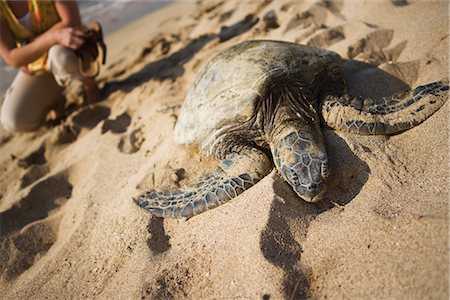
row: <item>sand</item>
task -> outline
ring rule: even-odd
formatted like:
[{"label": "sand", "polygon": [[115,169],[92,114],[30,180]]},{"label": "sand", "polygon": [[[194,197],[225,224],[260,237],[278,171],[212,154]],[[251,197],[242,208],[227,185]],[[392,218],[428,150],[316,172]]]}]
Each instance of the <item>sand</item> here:
[{"label": "sand", "polygon": [[[0,299],[80,299],[275,299],[330,298],[449,299],[448,246],[448,103],[421,125],[396,136],[365,137],[323,129],[332,170],[327,191],[319,203],[306,203],[273,171],[255,186],[224,205],[187,220],[162,219],[151,216],[133,203],[132,198],[149,189],[182,186],[214,167],[216,161],[175,145],[173,130],[182,102],[200,67],[219,51],[238,42],[253,39],[277,39],[329,48],[354,61],[347,64],[350,93],[377,98],[410,87],[448,78],[448,5],[445,1],[433,2],[424,1],[306,2],[280,0],[268,1],[177,2],[147,16],[108,36],[109,62],[100,75],[105,101],[88,107],[72,106],[66,119],[56,126],[46,126],[33,133],[11,134],[0,131]],[[75,89],[67,98],[76,100],[79,96]],[[277,19],[265,17],[272,9]]]}]

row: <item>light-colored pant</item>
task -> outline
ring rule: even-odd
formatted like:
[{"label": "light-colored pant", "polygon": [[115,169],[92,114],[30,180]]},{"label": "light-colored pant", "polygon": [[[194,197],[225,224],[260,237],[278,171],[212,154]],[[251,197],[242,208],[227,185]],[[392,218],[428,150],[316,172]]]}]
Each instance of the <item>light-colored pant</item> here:
[{"label": "light-colored pant", "polygon": [[31,131],[36,129],[45,122],[45,118],[51,107],[59,101],[63,101],[64,97],[62,93],[65,86],[73,79],[80,79],[84,77],[80,74],[79,59],[72,50],[60,45],[55,45],[49,50],[46,68],[50,72],[41,74],[29,75],[20,70],[4,97],[0,113],[0,119],[3,126],[7,131]]}]

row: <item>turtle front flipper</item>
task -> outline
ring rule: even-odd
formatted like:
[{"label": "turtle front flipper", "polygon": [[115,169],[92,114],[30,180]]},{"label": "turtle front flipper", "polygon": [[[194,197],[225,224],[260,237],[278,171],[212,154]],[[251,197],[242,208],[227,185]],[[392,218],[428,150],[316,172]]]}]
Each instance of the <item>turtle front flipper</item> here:
[{"label": "turtle front flipper", "polygon": [[324,99],[321,110],[323,119],[328,126],[334,129],[354,133],[367,135],[384,134],[394,134],[402,132],[420,124],[434,113],[447,101],[449,88],[448,84],[440,81],[420,86],[409,92],[401,95],[385,98],[379,103],[375,103],[370,99],[354,98],[347,96],[328,96]]},{"label": "turtle front flipper", "polygon": [[160,217],[183,218],[188,218],[225,203],[248,189],[270,172],[272,166],[270,161],[267,156],[258,150],[254,149],[250,149],[239,154],[233,153],[227,155],[215,172],[206,175],[202,177],[195,183],[178,190],[162,192],[151,191],[141,195],[135,199],[136,203],[153,214]]}]

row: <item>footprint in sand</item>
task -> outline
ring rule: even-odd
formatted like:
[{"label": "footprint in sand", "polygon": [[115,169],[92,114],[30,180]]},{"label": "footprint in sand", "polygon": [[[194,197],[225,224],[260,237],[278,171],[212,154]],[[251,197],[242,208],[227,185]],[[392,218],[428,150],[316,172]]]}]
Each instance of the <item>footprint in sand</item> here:
[{"label": "footprint in sand", "polygon": [[321,48],[326,48],[338,52],[343,58],[350,59],[354,59],[376,65],[380,65],[387,62],[396,61],[406,46],[407,42],[403,41],[393,46],[389,47],[394,35],[394,30],[380,28],[363,22],[352,22],[337,26],[330,28],[324,28],[316,30],[308,36],[306,41],[302,41],[310,46]]},{"label": "footprint in sand", "polygon": [[109,131],[113,133],[122,133],[126,132],[127,129],[131,122],[131,118],[129,114],[125,112],[118,116],[114,119],[109,119],[105,120],[102,127],[101,132],[103,134]]},{"label": "footprint in sand", "polygon": [[140,128],[133,130],[130,134],[124,135],[120,140],[118,147],[119,150],[124,153],[131,154],[136,152],[139,151],[142,144],[145,140],[142,130]]},{"label": "footprint in sand", "polygon": [[345,35],[343,31],[342,26],[338,26],[338,27],[333,28],[322,31],[319,33],[313,36],[307,43],[308,46],[310,46],[318,48],[327,48],[327,47],[340,41],[345,39]]},{"label": "footprint in sand", "polygon": [[20,189],[24,188],[30,185],[46,175],[49,171],[45,154],[46,149],[45,144],[42,144],[37,150],[33,151],[25,157],[17,161],[18,166],[21,168],[26,169],[26,173],[23,176],[21,180]]},{"label": "footprint in sand", "polygon": [[278,28],[281,25],[279,25],[277,16],[274,10],[271,10],[265,14],[263,18],[264,24],[264,31],[268,32],[267,31]]},{"label": "footprint in sand", "polygon": [[68,181],[64,173],[58,173],[39,182],[32,187],[27,195],[9,209],[0,213],[0,229],[1,227],[0,237],[3,237],[11,233],[17,232],[27,225],[35,221],[48,217],[51,212],[63,205],[67,199],[71,197],[72,191],[72,185]]},{"label": "footprint in sand", "polygon": [[49,173],[49,168],[46,163],[43,165],[32,165],[27,171],[24,175],[21,180],[20,189],[22,189],[30,185],[35,182]]},{"label": "footprint in sand", "polygon": [[387,48],[387,44],[378,42],[385,39],[390,41],[394,32],[390,30],[378,30],[368,35],[364,38],[349,46],[347,55],[349,58],[353,58],[370,63],[376,65],[380,65],[389,62],[396,61],[405,48],[408,41],[403,41],[390,48]]},{"label": "footprint in sand", "polygon": [[36,260],[47,252],[52,246],[55,243],[61,217],[55,217],[44,220],[37,221],[25,228],[20,234],[16,234],[5,238],[0,238],[0,276],[7,281],[10,281],[14,279],[31,267],[32,267]]},{"label": "footprint in sand", "polygon": [[182,266],[177,263],[170,269],[164,269],[158,276],[155,281],[151,283],[147,283],[143,286],[141,295],[141,299],[169,299],[188,298],[188,285],[190,285],[192,279],[191,273],[188,268]]},{"label": "footprint in sand", "polygon": [[219,35],[219,41],[222,42],[226,41],[234,37],[242,34],[246,32],[259,22],[259,18],[253,15],[254,14],[249,14],[242,20],[230,26],[222,26]]},{"label": "footprint in sand", "polygon": [[[297,11],[295,5],[283,8],[286,10],[290,10],[292,15],[294,15],[286,24],[284,32],[294,36],[295,42],[305,44],[310,37],[319,34],[334,24],[340,24],[346,20],[344,16],[340,12],[340,4],[337,2],[323,1],[312,4],[309,9],[300,13],[296,13]],[[311,43],[312,46],[321,47],[326,47],[335,42],[343,39],[342,31],[337,28],[321,36],[316,37]]]},{"label": "footprint in sand", "polygon": [[386,48],[390,43],[393,37],[394,31],[392,30],[380,29],[371,31],[348,47],[348,51],[347,54],[348,58],[354,58],[361,54],[365,53],[365,54],[378,52],[382,49]]},{"label": "footprint in sand", "polygon": [[86,128],[91,129],[95,127],[99,123],[103,120],[109,117],[110,113],[110,109],[106,107],[98,105],[100,106],[89,106],[84,108],[77,113],[72,116],[71,120],[73,124],[82,128]]},{"label": "footprint in sand", "polygon": [[7,143],[13,138],[13,134],[11,133],[7,133],[1,132],[0,142],[0,146],[1,146]]},{"label": "footprint in sand", "polygon": [[19,159],[18,162],[18,166],[25,169],[31,166],[32,165],[38,165],[45,164],[47,161],[45,157],[45,151],[46,149],[44,144],[42,144],[37,150],[33,151],[25,157],[23,159]]},{"label": "footprint in sand", "polygon": [[80,128],[79,127],[69,123],[70,124],[66,124],[58,126],[56,130],[52,133],[49,139],[52,145],[58,146],[74,142],[77,138],[80,132]]},{"label": "footprint in sand", "polygon": [[408,0],[391,0],[391,3],[395,6],[404,6],[409,5]]},{"label": "footprint in sand", "polygon": [[219,16],[219,23],[222,23],[228,20],[229,19],[230,19],[234,12],[234,10],[230,10],[228,11],[227,11],[223,13]]},{"label": "footprint in sand", "polygon": [[216,12],[214,12],[224,4],[224,1],[208,1],[204,3],[202,1],[198,1],[200,2],[197,2],[197,7],[196,12],[192,16],[195,20],[199,20],[203,15],[212,13],[214,18]]},{"label": "footprint in sand", "polygon": [[[284,31],[285,33],[293,29],[304,29],[310,27],[316,30],[321,28],[325,28],[328,26],[326,24],[334,23],[335,24],[345,20],[345,17],[340,13],[341,7],[341,3],[334,1],[323,1],[312,4],[310,8],[303,12],[297,14],[289,20]],[[283,6],[281,9],[282,11],[286,11],[290,9],[291,5],[287,6]],[[292,14],[296,13],[293,9]]]},{"label": "footprint in sand", "polygon": [[291,18],[289,22],[288,22],[284,31],[285,33],[295,28],[300,29],[306,28],[312,25],[316,25],[313,27],[319,28],[316,21],[313,17],[313,16],[309,11],[305,11],[304,13],[298,14]]},{"label": "footprint in sand", "polygon": [[12,280],[21,274],[33,265],[36,259],[45,254],[51,247],[55,241],[59,227],[61,216],[57,214],[59,210],[72,195],[72,185],[67,179],[66,173],[62,172],[47,178],[37,183],[29,190],[28,194],[21,199],[9,209],[0,213],[0,276],[7,280]]},{"label": "footprint in sand", "polygon": [[110,113],[110,109],[106,107],[100,106],[89,106],[81,109],[77,112],[71,115],[64,124],[59,125],[52,133],[49,139],[51,144],[57,146],[72,143],[78,138],[78,136],[83,128],[91,129],[95,127],[100,122],[108,117]]},{"label": "footprint in sand", "polygon": [[169,53],[172,48],[172,46],[180,41],[181,37],[179,34],[166,35],[159,33],[156,37],[151,40],[147,46],[143,48],[138,56],[128,68],[129,69],[147,59],[147,56],[151,55],[155,58],[159,58]]}]

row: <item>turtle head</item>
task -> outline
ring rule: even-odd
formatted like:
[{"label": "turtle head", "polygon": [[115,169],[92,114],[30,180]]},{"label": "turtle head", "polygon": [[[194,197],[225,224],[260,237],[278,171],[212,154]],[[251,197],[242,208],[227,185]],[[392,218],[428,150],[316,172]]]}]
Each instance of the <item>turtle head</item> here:
[{"label": "turtle head", "polygon": [[301,198],[309,202],[313,201],[318,194],[325,190],[325,181],[329,174],[328,158],[323,145],[322,137],[314,137],[313,133],[308,131],[286,130],[284,135],[272,144],[272,152],[276,166],[285,180]]}]

